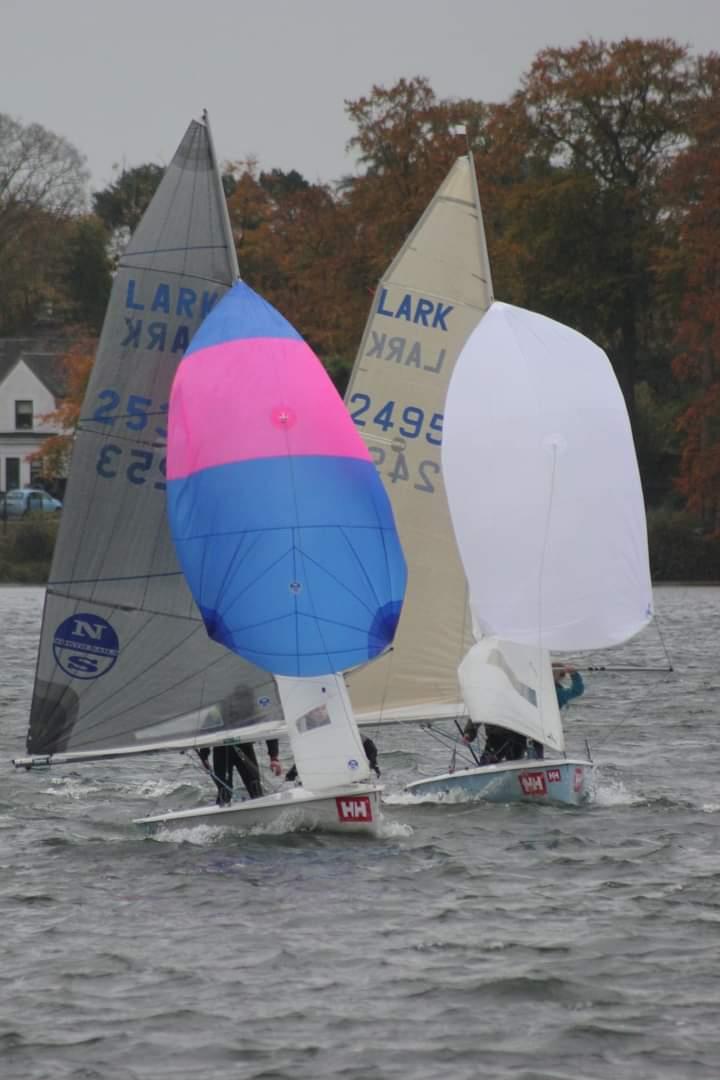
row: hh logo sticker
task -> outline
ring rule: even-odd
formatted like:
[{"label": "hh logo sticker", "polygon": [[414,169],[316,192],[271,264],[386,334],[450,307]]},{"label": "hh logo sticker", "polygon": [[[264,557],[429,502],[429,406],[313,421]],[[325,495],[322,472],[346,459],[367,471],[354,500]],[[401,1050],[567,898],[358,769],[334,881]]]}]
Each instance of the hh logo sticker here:
[{"label": "hh logo sticker", "polygon": [[582,790],[584,781],[584,769],[581,767],[575,767],[573,789],[576,793]]},{"label": "hh logo sticker", "polygon": [[542,770],[535,772],[527,772],[520,774],[519,781],[524,795],[535,796],[540,796],[546,794],[547,789],[546,787],[545,774]]},{"label": "hh logo sticker", "polygon": [[548,782],[554,782],[556,783],[561,781],[561,774],[559,769],[548,769],[546,773]]},{"label": "hh logo sticker", "polygon": [[369,796],[363,795],[364,796],[344,797],[337,797],[336,802],[338,817],[341,822],[369,822],[373,821],[371,804]]},{"label": "hh logo sticker", "polygon": [[95,614],[87,613],[77,613],[64,621],[56,630],[53,641],[53,650],[56,661],[62,670],[72,678],[85,679],[94,679],[106,673],[113,667],[119,653],[119,642],[117,634],[110,624],[103,618]]}]

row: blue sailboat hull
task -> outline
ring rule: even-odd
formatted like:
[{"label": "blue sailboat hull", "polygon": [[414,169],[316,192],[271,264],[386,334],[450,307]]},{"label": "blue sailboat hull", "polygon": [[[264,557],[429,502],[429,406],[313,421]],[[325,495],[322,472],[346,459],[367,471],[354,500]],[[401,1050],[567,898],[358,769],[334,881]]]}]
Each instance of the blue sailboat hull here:
[{"label": "blue sailboat hull", "polygon": [[578,806],[590,798],[593,765],[588,759],[554,759],[513,761],[460,770],[407,784],[404,791],[417,796],[475,798],[494,803],[508,803],[523,802]]}]

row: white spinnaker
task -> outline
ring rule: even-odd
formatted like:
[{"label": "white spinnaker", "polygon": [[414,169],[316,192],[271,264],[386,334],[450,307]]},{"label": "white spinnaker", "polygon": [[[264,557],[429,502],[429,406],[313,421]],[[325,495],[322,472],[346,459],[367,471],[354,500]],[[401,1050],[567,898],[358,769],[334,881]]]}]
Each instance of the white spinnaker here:
[{"label": "white spinnaker", "polygon": [[624,399],[606,354],[578,332],[545,317],[506,304],[494,303],[467,341],[456,364],[446,400],[442,463],[453,525],[469,585],[474,621],[482,633],[519,643],[556,650],[596,649],[621,643],[640,631],[653,616],[644,504],[632,436]]},{"label": "white spinnaker", "polygon": [[552,673],[549,653],[545,650],[487,637],[474,645],[458,668],[463,697],[473,722],[496,724],[535,740],[558,752],[564,752],[564,738]]},{"label": "white spinnaker", "polygon": [[365,780],[370,776],[370,770],[353,715],[352,709],[342,675],[323,676],[299,678],[277,677],[276,681],[285,718],[291,747],[300,779],[305,788],[318,792],[351,782]]}]

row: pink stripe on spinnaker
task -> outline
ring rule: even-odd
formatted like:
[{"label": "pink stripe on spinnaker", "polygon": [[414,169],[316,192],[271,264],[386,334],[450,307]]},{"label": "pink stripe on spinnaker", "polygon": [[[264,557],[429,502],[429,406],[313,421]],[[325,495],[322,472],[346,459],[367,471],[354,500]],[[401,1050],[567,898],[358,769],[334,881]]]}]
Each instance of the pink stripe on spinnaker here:
[{"label": "pink stripe on spinnaker", "polygon": [[294,339],[247,339],[216,345],[185,356],[174,379],[170,403],[167,466],[168,480],[181,479],[201,470],[238,461],[290,455],[323,455],[370,460],[369,454],[329,376],[306,342]]}]

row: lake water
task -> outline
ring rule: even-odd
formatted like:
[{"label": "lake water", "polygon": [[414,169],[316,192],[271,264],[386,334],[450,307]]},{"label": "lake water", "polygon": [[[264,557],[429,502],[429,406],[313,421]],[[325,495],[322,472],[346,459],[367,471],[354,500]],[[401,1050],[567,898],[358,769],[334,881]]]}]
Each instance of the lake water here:
[{"label": "lake water", "polygon": [[177,1080],[222,1076],[238,1080],[391,1080],[601,1080],[716,1080],[720,1075],[720,802],[718,745],[720,713],[720,589],[667,587],[655,590],[659,619],[637,641],[593,661],[619,670],[588,674],[586,694],[567,715],[569,749],[581,750],[588,738],[597,766],[593,803],[581,810],[471,804],[412,806],[401,792],[404,782],[446,767],[449,753],[414,728],[390,729],[377,736],[388,797],[386,835],[376,840],[301,834],[234,836],[200,829],[149,839],[135,832],[130,819],[181,802],[212,800],[207,782],[184,755],[67,767],[43,773],[14,772],[9,758],[23,752],[43,594],[36,588],[0,588],[3,673],[0,688],[0,926],[0,1079],[8,1080]]}]

